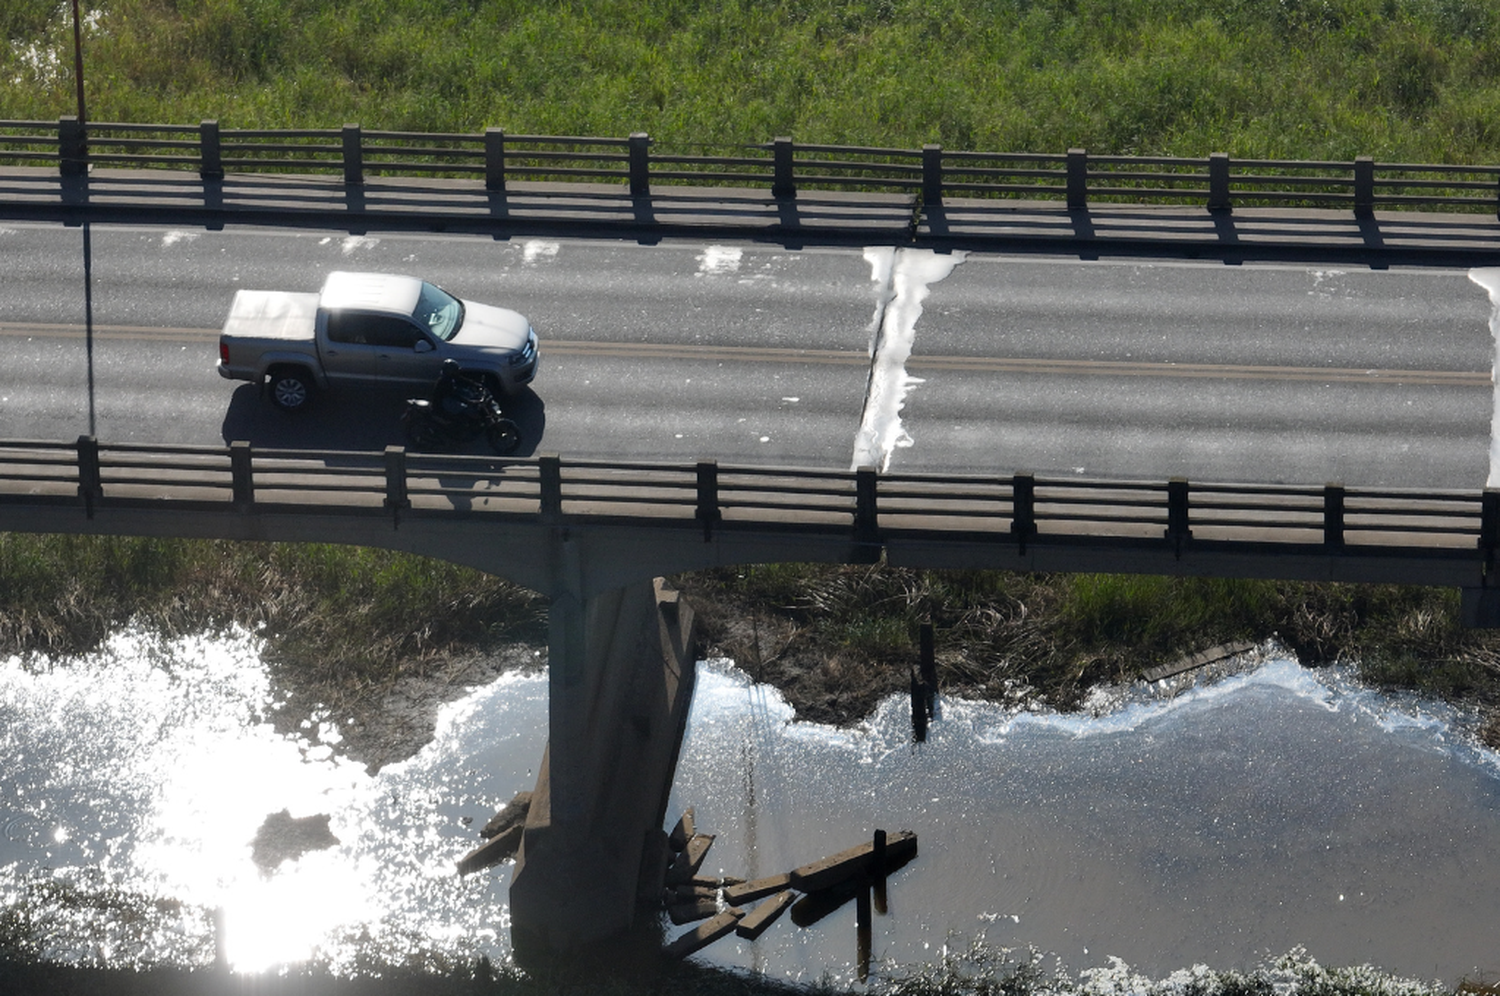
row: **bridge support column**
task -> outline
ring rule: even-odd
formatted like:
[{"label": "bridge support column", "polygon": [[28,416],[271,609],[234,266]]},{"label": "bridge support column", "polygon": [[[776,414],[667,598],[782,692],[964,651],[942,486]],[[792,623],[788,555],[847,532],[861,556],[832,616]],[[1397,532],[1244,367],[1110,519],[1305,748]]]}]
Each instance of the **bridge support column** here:
[{"label": "bridge support column", "polygon": [[526,962],[559,953],[584,954],[630,934],[641,901],[658,899],[667,852],[663,822],[694,686],[696,654],[692,608],[659,579],[582,598],[563,593],[552,600],[549,645],[549,737],[511,886],[512,940],[518,958]]}]

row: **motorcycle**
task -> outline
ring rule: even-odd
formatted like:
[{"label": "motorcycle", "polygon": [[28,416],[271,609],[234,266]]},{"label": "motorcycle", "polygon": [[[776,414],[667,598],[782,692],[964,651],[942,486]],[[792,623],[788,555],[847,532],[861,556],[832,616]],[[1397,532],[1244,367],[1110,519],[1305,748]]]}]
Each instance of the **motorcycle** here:
[{"label": "motorcycle", "polygon": [[444,404],[418,398],[408,399],[403,418],[408,446],[412,449],[428,449],[462,445],[483,437],[498,455],[508,455],[520,445],[520,431],[518,425],[505,415],[493,393],[483,383],[465,382],[455,385],[450,396],[459,402],[450,411]]}]

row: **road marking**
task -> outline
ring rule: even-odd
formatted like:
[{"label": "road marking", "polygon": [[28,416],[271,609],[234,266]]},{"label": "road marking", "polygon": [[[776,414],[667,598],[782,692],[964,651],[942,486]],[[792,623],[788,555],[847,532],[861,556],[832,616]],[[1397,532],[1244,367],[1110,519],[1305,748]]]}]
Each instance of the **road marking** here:
[{"label": "road marking", "polygon": [[[1487,388],[1493,387],[1491,371],[1467,371],[1301,367],[1137,361],[913,355],[907,362],[908,369],[1034,375],[1145,377],[1387,384]],[[591,342],[542,339],[542,357],[577,357],[652,360],[666,359],[715,362],[870,367],[868,352],[770,347],[752,347],[662,343]],[[94,338],[214,343],[220,334],[218,329],[170,328],[96,324]],[[0,337],[85,339],[83,325],[0,322]]]}]

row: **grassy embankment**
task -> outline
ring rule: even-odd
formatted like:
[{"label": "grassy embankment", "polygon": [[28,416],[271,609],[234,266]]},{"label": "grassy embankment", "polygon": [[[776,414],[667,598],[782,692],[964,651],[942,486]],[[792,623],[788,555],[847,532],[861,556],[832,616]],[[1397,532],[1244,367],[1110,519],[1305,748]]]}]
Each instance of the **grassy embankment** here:
[{"label": "grassy embankment", "polygon": [[[212,116],[228,127],[334,127],[351,120],[376,128],[472,132],[489,125],[523,133],[617,136],[645,130],[664,144],[740,144],[788,134],[801,141],[913,148],[930,141],[955,149],[1055,152],[1077,145],[1101,153],[1202,155],[1219,149],[1241,157],[1347,158],[1366,153],[1389,161],[1493,162],[1500,158],[1500,9],[1488,0],[697,0],[549,0],[95,0],[85,47],[89,110],[93,120],[189,123]],[[0,9],[0,118],[51,118],[74,111],[71,28],[57,0],[8,0]]]},{"label": "grassy embankment", "polygon": [[[1029,576],[1004,572],[923,572],[887,567],[770,565],[684,575],[675,580],[699,604],[710,646],[784,691],[803,717],[840,723],[858,720],[884,695],[905,689],[921,622],[932,620],[937,633],[940,678],[948,691],[1003,701],[1029,695],[1066,710],[1093,684],[1124,680],[1190,650],[1232,640],[1277,638],[1307,663],[1356,659],[1369,681],[1486,703],[1500,702],[1500,637],[1459,627],[1457,592],[1424,588],[1088,575]],[[326,545],[287,545],[0,534],[0,653],[81,654],[132,619],[167,635],[240,625],[266,638],[268,659],[296,710],[323,704],[369,718],[398,680],[425,675],[452,657],[510,642],[544,643],[545,603],[532,593],[482,573],[411,555]]]}]

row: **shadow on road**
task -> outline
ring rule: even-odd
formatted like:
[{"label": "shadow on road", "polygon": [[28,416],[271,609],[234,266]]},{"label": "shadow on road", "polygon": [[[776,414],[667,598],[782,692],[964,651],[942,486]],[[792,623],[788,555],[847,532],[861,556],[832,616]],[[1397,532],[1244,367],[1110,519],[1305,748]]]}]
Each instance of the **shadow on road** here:
[{"label": "shadow on road", "polygon": [[[245,384],[234,392],[222,423],[222,437],[226,444],[243,439],[258,448],[357,451],[380,451],[390,445],[406,445],[401,418],[407,398],[422,394],[406,388],[372,388],[361,390],[330,390],[319,395],[305,412],[287,413],[270,404],[256,385]],[[545,428],[545,404],[531,389],[525,389],[506,401],[505,411],[521,428],[521,444],[511,456],[523,457],[533,455],[539,447]],[[481,439],[450,452],[484,454],[490,452]]]}]

